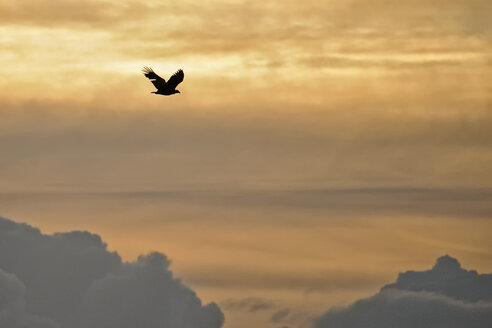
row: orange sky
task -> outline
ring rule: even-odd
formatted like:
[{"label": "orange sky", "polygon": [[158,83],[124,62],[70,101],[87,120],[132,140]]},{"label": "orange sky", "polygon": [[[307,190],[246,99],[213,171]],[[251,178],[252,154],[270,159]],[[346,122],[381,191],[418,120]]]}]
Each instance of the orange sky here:
[{"label": "orange sky", "polygon": [[[0,215],[39,226],[45,232],[85,229],[99,234],[128,260],[153,249],[166,253],[173,261],[173,268],[202,298],[223,304],[227,327],[245,327],[241,321],[271,328],[280,325],[270,321],[272,313],[287,307],[295,314],[283,325],[305,325],[309,318],[334,305],[344,304],[373,293],[403,270],[428,268],[436,257],[449,252],[467,267],[486,272],[492,270],[490,245],[492,185],[491,42],[491,2],[482,0],[391,1],[371,0],[315,1],[136,1],[16,1],[0,0],[0,182]],[[152,86],[140,73],[141,66],[150,66],[165,78],[181,67],[186,74],[178,96],[164,97],[151,95]],[[251,313],[230,305],[227,300],[262,299],[274,304],[267,310]]]}]

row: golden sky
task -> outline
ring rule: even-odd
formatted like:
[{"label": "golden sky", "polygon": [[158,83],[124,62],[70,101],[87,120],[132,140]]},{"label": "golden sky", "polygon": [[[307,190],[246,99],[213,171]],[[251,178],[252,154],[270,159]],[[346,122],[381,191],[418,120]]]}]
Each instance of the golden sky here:
[{"label": "golden sky", "polygon": [[[99,234],[127,260],[154,249],[166,253],[173,261],[173,270],[203,298],[221,304],[226,315],[226,328],[245,327],[242,321],[268,327],[304,325],[309,318],[334,305],[344,304],[373,293],[403,270],[428,268],[435,258],[450,252],[467,266],[482,271],[491,270],[492,163],[492,28],[492,2],[483,0],[380,0],[148,1],[0,0],[0,203],[2,216],[38,225],[46,232],[86,229]],[[153,86],[139,73],[142,66],[149,66],[166,79],[180,67],[186,73],[180,94],[170,97],[152,96]],[[236,305],[242,300],[262,300],[269,303],[268,310],[249,312]],[[272,312],[286,308],[292,311],[287,323],[271,322]]]}]

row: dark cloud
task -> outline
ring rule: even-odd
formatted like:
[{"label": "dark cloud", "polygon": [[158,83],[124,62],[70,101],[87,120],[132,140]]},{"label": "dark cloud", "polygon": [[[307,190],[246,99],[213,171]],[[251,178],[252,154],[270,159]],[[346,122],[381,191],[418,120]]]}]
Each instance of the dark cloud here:
[{"label": "dark cloud", "polygon": [[461,268],[460,263],[455,259],[447,255],[438,259],[434,267],[430,270],[421,272],[409,271],[400,274],[396,282],[386,286],[381,290],[393,290],[424,291],[431,292],[467,302],[492,301],[492,274],[479,274],[473,270],[468,270]]},{"label": "dark cloud", "polygon": [[0,327],[19,328],[59,328],[59,325],[50,320],[36,316],[27,314],[25,307],[25,288],[21,281],[14,275],[6,272],[0,269]]},{"label": "dark cloud", "polygon": [[303,327],[309,325],[308,323],[312,320],[310,313],[300,311],[296,311],[289,308],[283,308],[272,314],[270,321],[277,324],[287,324],[291,326]]},{"label": "dark cloud", "polygon": [[121,264],[121,258],[115,253],[108,252],[100,237],[86,232],[79,232],[61,233],[50,236],[44,235],[38,230],[28,226],[1,219],[0,224],[0,268],[17,276],[26,285],[26,299],[27,305],[34,313],[56,319],[60,324],[73,326],[73,319],[77,314],[85,291],[97,280],[103,277],[110,272],[118,269]]},{"label": "dark cloud", "polygon": [[277,323],[279,323],[284,322],[284,321],[291,313],[290,309],[288,309],[286,308],[274,313],[271,318],[271,321]]},{"label": "dark cloud", "polygon": [[[164,255],[156,253],[140,257],[136,262],[124,263],[116,252],[109,252],[99,236],[86,232],[78,231],[45,235],[35,228],[0,218],[0,269],[5,271],[0,271],[0,308],[6,308],[0,316],[1,320],[9,320],[23,328],[40,327],[56,327],[50,320],[36,319],[38,315],[57,322],[63,327],[108,327],[129,328],[143,324],[147,327],[192,327],[215,328],[221,327],[224,319],[221,310],[214,304],[203,305],[194,292],[174,277],[169,269],[169,263]],[[26,317],[23,315],[24,304],[29,313],[34,315]],[[30,322],[27,326],[23,322]],[[15,316],[8,313],[17,313]]]},{"label": "dark cloud", "polygon": [[379,293],[369,298],[360,300],[345,308],[330,310],[315,321],[315,328],[340,328],[344,327],[359,328],[384,328],[397,327],[401,328],[432,327],[460,328],[464,327],[479,328],[484,328],[492,326],[492,274],[479,274],[475,271],[468,271],[461,268],[457,260],[447,256],[438,259],[432,270],[421,272],[409,271],[401,274],[395,283],[383,287]]},{"label": "dark cloud", "polygon": [[260,298],[256,298],[250,297],[252,298],[236,299],[229,299],[224,301],[220,303],[221,308],[228,310],[234,310],[238,311],[245,310],[249,312],[253,312],[270,309],[274,307],[274,303]]},{"label": "dark cloud", "polygon": [[169,263],[163,255],[158,253],[154,253],[147,256],[140,256],[136,263],[125,264],[118,270],[109,274],[92,285],[89,289],[84,300],[83,321],[85,327],[104,328],[135,327],[141,325],[148,327],[181,327],[185,328],[204,327],[220,327],[223,322],[223,316],[217,305],[213,304],[202,306],[201,302],[193,291],[181,284],[178,280],[174,279],[168,268]]}]

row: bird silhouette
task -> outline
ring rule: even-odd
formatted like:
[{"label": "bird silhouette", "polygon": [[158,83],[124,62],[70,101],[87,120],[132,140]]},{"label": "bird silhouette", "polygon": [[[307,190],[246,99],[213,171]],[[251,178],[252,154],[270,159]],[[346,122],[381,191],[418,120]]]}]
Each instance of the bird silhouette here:
[{"label": "bird silhouette", "polygon": [[180,93],[180,91],[176,89],[177,85],[183,81],[184,77],[184,72],[180,69],[171,76],[167,82],[153,71],[152,68],[144,67],[142,71],[145,77],[149,79],[158,90],[150,93],[162,95],[171,95],[176,93]]}]

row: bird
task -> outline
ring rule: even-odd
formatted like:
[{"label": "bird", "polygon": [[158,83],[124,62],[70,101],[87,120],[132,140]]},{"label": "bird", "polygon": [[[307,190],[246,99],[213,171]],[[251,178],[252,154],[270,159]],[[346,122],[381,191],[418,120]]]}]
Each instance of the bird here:
[{"label": "bird", "polygon": [[180,69],[171,76],[167,82],[162,78],[154,72],[152,68],[145,66],[142,70],[144,76],[148,78],[158,90],[150,93],[169,96],[181,92],[178,90],[176,90],[177,85],[183,81],[184,77],[184,73],[182,69]]}]

